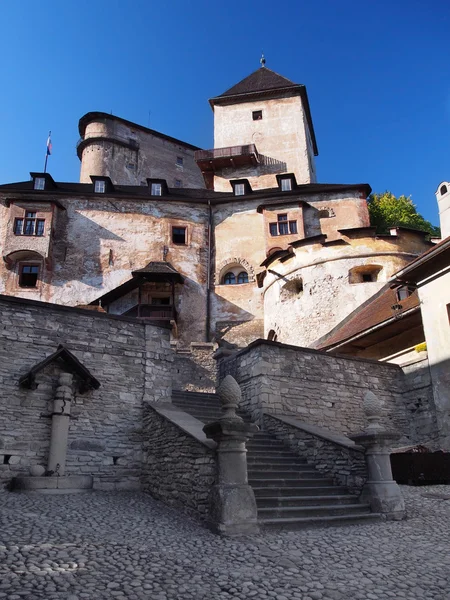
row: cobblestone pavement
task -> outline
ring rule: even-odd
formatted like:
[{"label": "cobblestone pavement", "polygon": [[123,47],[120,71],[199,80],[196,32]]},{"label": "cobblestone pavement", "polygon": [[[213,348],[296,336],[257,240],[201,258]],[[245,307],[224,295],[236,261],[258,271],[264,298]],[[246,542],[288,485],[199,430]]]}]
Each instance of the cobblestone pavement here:
[{"label": "cobblestone pavement", "polygon": [[[405,521],[279,533],[269,532],[254,537],[230,540],[217,537],[192,520],[140,493],[95,493],[79,495],[32,495],[0,493],[0,598],[11,600],[149,599],[154,600],[182,600],[247,598],[285,600],[354,600],[419,599],[450,600],[450,485],[402,489],[406,499],[409,518]],[[447,495],[448,499],[423,496],[432,494]]]}]

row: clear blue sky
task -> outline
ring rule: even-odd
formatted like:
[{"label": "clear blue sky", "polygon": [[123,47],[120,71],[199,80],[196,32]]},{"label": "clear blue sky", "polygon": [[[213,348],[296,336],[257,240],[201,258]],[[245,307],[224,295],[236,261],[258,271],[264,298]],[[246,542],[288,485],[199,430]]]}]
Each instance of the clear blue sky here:
[{"label": "clear blue sky", "polygon": [[351,183],[368,182],[374,190],[410,195],[424,216],[436,225],[438,220],[434,192],[440,181],[450,179],[450,2],[446,0],[259,0],[216,2],[201,0],[40,0],[4,0],[0,5],[2,32],[0,39],[0,109],[3,143],[0,177],[2,183],[29,179],[29,171],[42,170],[48,129],[52,130],[53,150],[48,170],[57,181],[78,181],[79,163],[75,150],[78,134],[78,119],[87,112],[97,110],[111,113],[205,148],[213,146],[213,118],[206,99],[219,94],[259,67],[260,52],[263,48],[269,68],[307,87],[319,149],[318,172],[320,182]]}]

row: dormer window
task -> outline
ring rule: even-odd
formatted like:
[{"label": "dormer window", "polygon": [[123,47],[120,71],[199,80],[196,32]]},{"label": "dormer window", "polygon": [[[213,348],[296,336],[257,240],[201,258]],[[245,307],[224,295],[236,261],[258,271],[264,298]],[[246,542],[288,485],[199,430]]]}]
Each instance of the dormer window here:
[{"label": "dormer window", "polygon": [[94,185],[94,192],[97,193],[105,193],[106,189],[106,185],[104,180],[95,180]]},{"label": "dormer window", "polygon": [[245,195],[245,184],[243,183],[239,183],[234,185],[234,195],[237,196],[241,196]]},{"label": "dormer window", "polygon": [[152,183],[151,186],[151,195],[154,196],[162,196],[162,187],[161,183]]},{"label": "dormer window", "polygon": [[290,177],[288,178],[282,178],[281,181],[281,190],[284,191],[292,191],[292,181]]},{"label": "dormer window", "polygon": [[34,182],[34,189],[37,190],[44,190],[45,188],[45,178],[41,177],[35,177]]}]

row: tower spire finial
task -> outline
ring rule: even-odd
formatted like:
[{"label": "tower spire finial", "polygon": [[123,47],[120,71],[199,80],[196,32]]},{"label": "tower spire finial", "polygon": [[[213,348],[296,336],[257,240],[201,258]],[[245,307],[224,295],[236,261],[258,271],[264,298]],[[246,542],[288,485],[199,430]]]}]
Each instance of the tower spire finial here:
[{"label": "tower spire finial", "polygon": [[265,67],[266,61],[265,57],[263,52],[262,51],[261,60],[260,58],[261,67]]}]

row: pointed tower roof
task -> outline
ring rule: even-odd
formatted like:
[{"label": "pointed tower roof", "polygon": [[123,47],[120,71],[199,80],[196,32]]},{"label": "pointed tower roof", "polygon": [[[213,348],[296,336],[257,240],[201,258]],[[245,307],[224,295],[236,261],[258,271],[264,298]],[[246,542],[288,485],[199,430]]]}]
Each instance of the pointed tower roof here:
[{"label": "pointed tower roof", "polygon": [[249,75],[217,97],[210,98],[209,102],[213,110],[215,105],[235,104],[260,100],[293,96],[298,95],[301,97],[306,117],[308,122],[314,153],[317,157],[318,151],[306,88],[303,84],[297,84],[266,67],[264,58],[261,67]]},{"label": "pointed tower roof", "polygon": [[223,93],[218,98],[240,94],[245,94],[278,89],[283,88],[294,88],[298,87],[297,84],[273,71],[264,66],[263,66]]}]

